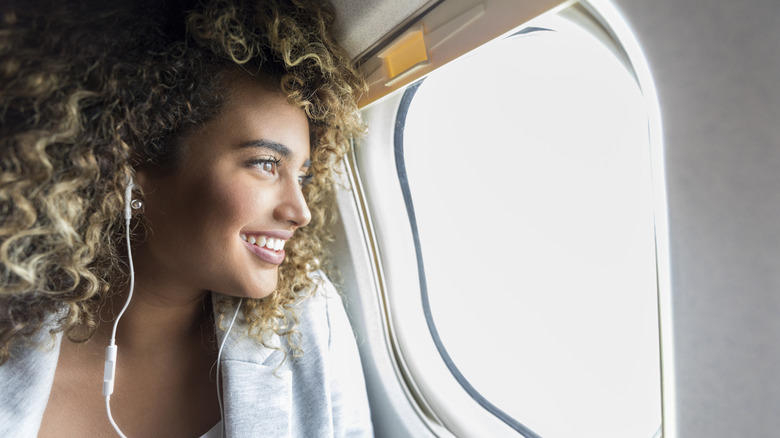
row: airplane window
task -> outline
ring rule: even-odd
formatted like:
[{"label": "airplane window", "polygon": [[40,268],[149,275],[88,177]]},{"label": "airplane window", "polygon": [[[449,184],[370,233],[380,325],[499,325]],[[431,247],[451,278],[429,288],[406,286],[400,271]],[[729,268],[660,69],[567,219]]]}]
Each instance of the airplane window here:
[{"label": "airplane window", "polygon": [[532,28],[488,45],[470,55],[436,71],[406,91],[397,122],[395,157],[408,214],[415,235],[422,301],[430,330],[451,372],[480,404],[544,437],[652,437],[660,427],[661,411],[656,271],[648,122],[642,93],[627,67],[589,31],[560,17],[548,19],[549,26]]}]

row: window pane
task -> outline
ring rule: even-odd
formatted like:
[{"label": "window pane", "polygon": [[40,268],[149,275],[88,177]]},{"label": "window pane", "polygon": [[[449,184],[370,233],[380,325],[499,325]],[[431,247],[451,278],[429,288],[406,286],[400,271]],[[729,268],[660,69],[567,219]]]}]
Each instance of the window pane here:
[{"label": "window pane", "polygon": [[632,77],[614,54],[586,31],[564,20],[555,20],[554,31],[539,30],[493,43],[470,56],[434,73],[421,84],[410,105],[404,131],[405,164],[417,222],[433,318],[445,347],[464,376],[488,400],[545,438],[579,436],[622,437],[651,437],[661,424],[660,383],[654,235],[647,119],[641,93]]}]

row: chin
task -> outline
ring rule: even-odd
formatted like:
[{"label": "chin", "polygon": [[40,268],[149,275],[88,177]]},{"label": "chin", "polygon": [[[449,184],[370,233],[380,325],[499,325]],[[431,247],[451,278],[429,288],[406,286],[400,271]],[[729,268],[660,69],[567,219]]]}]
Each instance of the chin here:
[{"label": "chin", "polygon": [[262,278],[258,279],[246,289],[245,296],[249,298],[258,299],[264,298],[272,294],[276,289],[278,285],[278,272],[275,272],[271,275],[263,275]]},{"label": "chin", "polygon": [[247,298],[258,299],[266,298],[267,297],[271,295],[272,295],[276,288],[272,288],[272,289],[261,291],[255,291],[254,293],[248,294]]},{"label": "chin", "polygon": [[279,272],[278,268],[274,266],[273,268],[265,267],[259,269],[255,268],[249,272],[244,272],[244,276],[235,272],[231,275],[226,273],[221,279],[221,285],[214,284],[215,289],[210,289],[225,295],[240,298],[261,299],[271,295],[277,288],[279,284]]}]

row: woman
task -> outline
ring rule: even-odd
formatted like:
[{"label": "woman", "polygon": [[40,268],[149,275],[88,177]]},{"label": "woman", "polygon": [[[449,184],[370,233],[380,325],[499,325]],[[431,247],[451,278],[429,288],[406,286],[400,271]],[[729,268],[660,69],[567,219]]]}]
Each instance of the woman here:
[{"label": "woman", "polygon": [[0,107],[2,148],[0,152],[0,364],[0,436],[141,436],[145,437],[256,436],[370,436],[370,419],[356,345],[338,296],[320,270],[323,242],[328,237],[332,184],[331,168],[343,157],[350,138],[363,129],[354,104],[364,86],[345,53],[332,41],[332,10],[315,0],[203,1],[197,4],[184,1],[149,1],[13,4],[2,6],[0,42]]}]

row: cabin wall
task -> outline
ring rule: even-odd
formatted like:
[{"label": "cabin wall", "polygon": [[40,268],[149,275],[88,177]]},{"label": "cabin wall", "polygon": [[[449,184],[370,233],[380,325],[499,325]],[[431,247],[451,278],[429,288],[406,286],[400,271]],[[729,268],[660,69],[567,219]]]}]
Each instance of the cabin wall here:
[{"label": "cabin wall", "polygon": [[780,428],[780,84],[780,4],[775,0],[752,0],[744,2],[729,0],[614,0],[634,30],[654,76],[659,98],[664,135],[668,192],[676,392],[674,398],[679,438],[750,436],[757,437],[779,436]]}]

